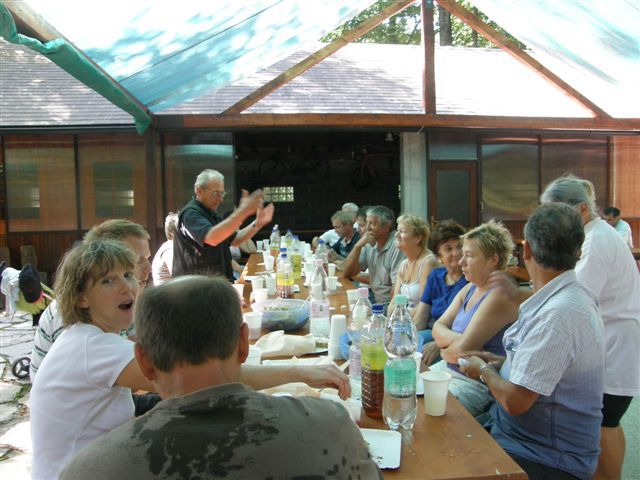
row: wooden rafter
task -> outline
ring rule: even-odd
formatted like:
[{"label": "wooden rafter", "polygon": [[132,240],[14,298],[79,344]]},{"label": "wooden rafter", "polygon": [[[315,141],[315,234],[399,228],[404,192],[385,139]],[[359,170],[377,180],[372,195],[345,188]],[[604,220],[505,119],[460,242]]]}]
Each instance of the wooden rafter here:
[{"label": "wooden rafter", "polygon": [[588,109],[597,117],[603,117],[610,118],[610,115],[588,98],[517,46],[505,36],[492,27],[477,16],[460,5],[453,0],[437,0],[438,4],[457,17],[497,46],[504,50],[517,60],[533,70],[562,91]]},{"label": "wooden rafter", "polygon": [[364,35],[375,28],[386,19],[403,10],[415,2],[415,0],[394,0],[390,5],[377,14],[369,18],[353,29],[347,32],[276,77],[239,101],[223,112],[222,115],[232,115],[240,113],[256,103],[271,93],[305,72],[349,43]]},{"label": "wooden rafter", "polygon": [[422,27],[422,41],[424,52],[423,89],[423,105],[426,114],[436,114],[436,93],[435,70],[435,63],[434,59],[435,51],[435,37],[433,23],[434,9],[433,0],[422,0],[421,5]]},{"label": "wooden rafter", "polygon": [[157,127],[162,129],[189,128],[234,129],[238,128],[267,127],[348,127],[355,128],[374,127],[419,128],[423,127],[504,129],[547,130],[572,130],[629,132],[640,135],[640,118],[627,119],[609,118],[591,118],[521,117],[462,115],[406,114],[287,114],[215,115],[200,114],[198,115],[156,115]]}]

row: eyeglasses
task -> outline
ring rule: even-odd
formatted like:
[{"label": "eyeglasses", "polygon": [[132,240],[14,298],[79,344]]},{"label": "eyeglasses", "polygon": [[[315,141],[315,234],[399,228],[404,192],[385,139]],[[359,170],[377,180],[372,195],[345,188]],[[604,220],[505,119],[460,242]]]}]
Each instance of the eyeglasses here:
[{"label": "eyeglasses", "polygon": [[216,196],[221,197],[219,198],[223,198],[226,196],[226,192],[224,191],[218,191],[212,190],[211,193],[211,195],[215,197]]}]

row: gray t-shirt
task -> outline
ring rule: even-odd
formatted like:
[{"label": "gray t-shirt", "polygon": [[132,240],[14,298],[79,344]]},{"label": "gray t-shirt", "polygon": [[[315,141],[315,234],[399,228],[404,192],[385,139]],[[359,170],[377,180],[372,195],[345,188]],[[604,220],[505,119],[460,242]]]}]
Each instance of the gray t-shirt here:
[{"label": "gray t-shirt", "polygon": [[164,400],[148,413],[108,433],[81,451],[64,470],[61,479],[155,479],[216,478],[235,479],[354,478],[370,479],[382,477],[358,429],[342,406],[330,401],[316,398],[273,397],[256,392],[242,384],[228,384],[203,390],[181,397]]},{"label": "gray t-shirt", "polygon": [[377,244],[373,245],[367,244],[362,248],[359,258],[359,264],[362,271],[369,269],[370,287],[375,297],[375,303],[389,303],[391,299],[391,292],[396,280],[398,270],[405,257],[403,253],[395,245],[395,231],[391,231],[388,240],[380,250]]}]

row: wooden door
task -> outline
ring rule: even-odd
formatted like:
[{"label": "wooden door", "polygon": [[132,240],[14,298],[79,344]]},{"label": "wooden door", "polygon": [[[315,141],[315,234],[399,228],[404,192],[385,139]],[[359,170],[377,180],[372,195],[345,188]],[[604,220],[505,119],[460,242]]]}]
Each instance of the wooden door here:
[{"label": "wooden door", "polygon": [[431,161],[429,167],[428,181],[429,207],[429,219],[438,221],[451,218],[466,227],[472,227],[478,225],[478,202],[477,161]]}]

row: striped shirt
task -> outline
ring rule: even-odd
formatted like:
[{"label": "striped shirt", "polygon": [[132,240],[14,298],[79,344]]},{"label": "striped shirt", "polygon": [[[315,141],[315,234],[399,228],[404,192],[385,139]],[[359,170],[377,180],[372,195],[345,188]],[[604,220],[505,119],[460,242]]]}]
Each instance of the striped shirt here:
[{"label": "striped shirt", "polygon": [[42,361],[50,349],[53,343],[64,330],[61,317],[58,313],[57,302],[55,299],[44,311],[41,315],[34,339],[34,343],[31,354],[30,365],[30,378],[33,383],[39,367]]}]

